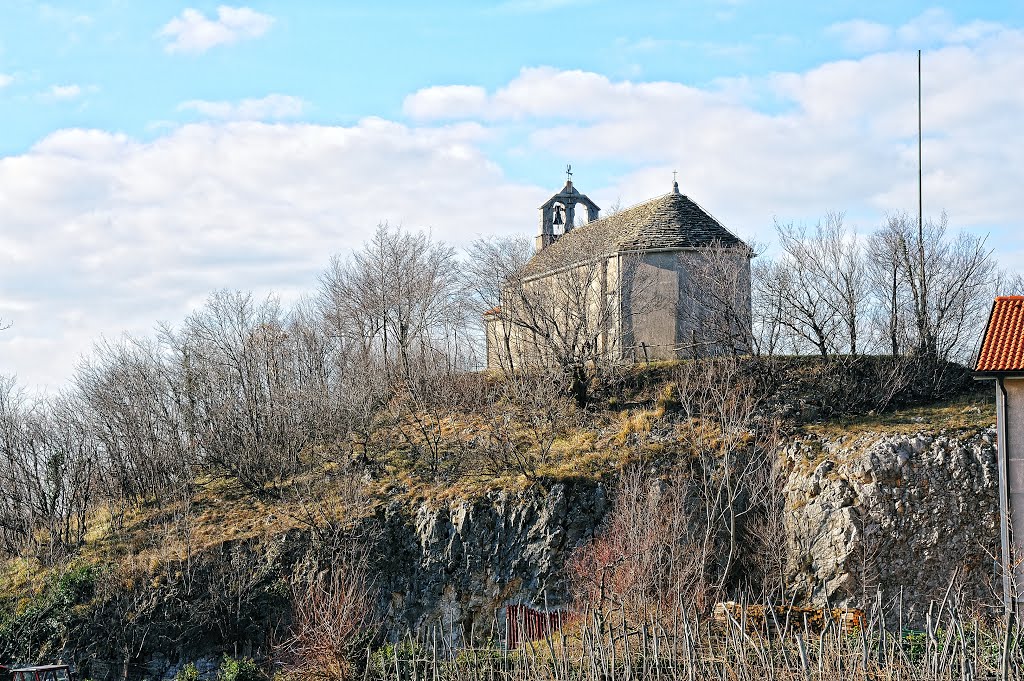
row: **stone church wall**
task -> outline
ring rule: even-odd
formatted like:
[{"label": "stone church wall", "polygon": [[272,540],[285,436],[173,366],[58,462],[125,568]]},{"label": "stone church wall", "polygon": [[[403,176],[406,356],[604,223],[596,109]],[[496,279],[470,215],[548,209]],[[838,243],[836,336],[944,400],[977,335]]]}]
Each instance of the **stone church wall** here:
[{"label": "stone church wall", "polygon": [[[665,251],[643,253],[637,266],[636,290],[628,296],[623,318],[626,356],[636,360],[659,360],[731,352],[735,346],[731,339],[750,335],[750,265],[746,255],[711,257],[704,251]],[[736,322],[724,319],[723,305],[739,313],[741,327],[726,333],[719,328]],[[712,285],[718,287],[716,291],[709,290]]]},{"label": "stone church wall", "polygon": [[[607,258],[601,267],[576,268],[592,278],[587,295],[590,319],[601,320],[604,326],[598,337],[599,352],[608,359],[632,361],[661,360],[729,352],[742,344],[736,339],[750,336],[750,264],[745,254],[715,254],[709,251],[669,250],[615,255]],[[486,320],[488,368],[512,367],[520,368],[544,363],[545,342],[526,329],[515,326],[500,314]],[[566,284],[559,279],[574,272],[545,276],[529,282],[530,294],[542,297],[546,288],[555,291]],[[611,308],[611,315],[602,315],[598,309],[603,298]],[[723,314],[723,305],[737,314]],[[724,332],[722,326],[736,327]]]}]

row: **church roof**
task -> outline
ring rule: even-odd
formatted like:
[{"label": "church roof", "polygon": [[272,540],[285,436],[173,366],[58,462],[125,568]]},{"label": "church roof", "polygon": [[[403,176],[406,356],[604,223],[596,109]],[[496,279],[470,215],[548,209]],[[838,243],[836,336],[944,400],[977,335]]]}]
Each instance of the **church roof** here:
[{"label": "church roof", "polygon": [[537,276],[597,256],[626,251],[697,248],[718,245],[729,247],[746,247],[743,241],[733,234],[689,197],[674,191],[576,228],[563,235],[534,256],[527,265],[525,272],[528,276]]}]

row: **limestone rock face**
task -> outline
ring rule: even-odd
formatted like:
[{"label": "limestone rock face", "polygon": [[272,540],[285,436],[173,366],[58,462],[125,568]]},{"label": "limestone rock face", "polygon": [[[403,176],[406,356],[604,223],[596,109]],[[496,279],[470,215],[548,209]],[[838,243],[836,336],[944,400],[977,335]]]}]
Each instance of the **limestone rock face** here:
[{"label": "limestone rock face", "polygon": [[[997,475],[993,428],[942,433],[870,434],[832,438],[807,437],[789,442],[783,450],[789,472],[785,488],[786,578],[798,601],[863,608],[880,588],[884,600],[903,598],[907,624],[921,623],[931,600],[942,600],[952,580],[968,599],[992,602],[993,561],[998,543]],[[504,606],[510,603],[556,608],[569,604],[571,586],[567,566],[573,550],[599,532],[611,505],[603,483],[579,479],[551,484],[538,483],[518,491],[495,491],[469,499],[419,504],[398,496],[376,509],[355,532],[359,541],[368,540],[374,586],[380,588],[380,611],[392,639],[411,631],[459,644],[503,637]],[[122,609],[126,598],[148,603],[148,644],[139,660],[150,660],[150,678],[169,678],[187,660],[199,660],[209,668],[220,661],[225,634],[209,628],[210,601],[240,566],[251,566],[244,599],[230,602],[239,615],[231,649],[243,654],[257,653],[266,630],[262,623],[283,621],[290,607],[288,576],[324,570],[333,555],[322,551],[308,531],[290,530],[287,535],[226,543],[197,562],[190,594],[163,581],[141,582],[137,590],[113,596]],[[93,651],[88,674],[95,678],[116,677],[121,659],[113,645],[97,644],[92,623],[106,621],[99,613],[84,623],[65,648]],[[195,631],[196,611],[207,614],[207,629]]]},{"label": "limestone rock face", "polygon": [[793,443],[784,450],[792,471],[786,487],[788,558],[788,578],[796,593],[819,604],[858,605],[871,600],[880,588],[884,600],[902,596],[909,611],[920,616],[931,600],[941,600],[952,582],[970,598],[990,600],[998,545],[997,469],[993,428],[952,434],[923,432],[908,436],[870,434],[838,441],[814,438]]},{"label": "limestone rock face", "polygon": [[[786,486],[787,582],[798,598],[821,605],[864,607],[880,589],[884,600],[902,597],[908,617],[922,616],[931,600],[941,601],[952,581],[971,600],[991,601],[998,536],[997,476],[993,428],[967,431],[902,435],[874,433],[842,438],[806,438],[790,443],[784,451],[790,471]],[[598,532],[610,505],[604,486],[589,480],[491,493],[479,498],[432,505],[396,502],[380,510],[374,520],[377,537],[375,570],[384,593],[388,627],[394,633],[435,628],[457,642],[471,635],[481,638],[502,634],[503,606],[510,602],[553,607],[565,606],[570,596],[566,564],[573,550]]]},{"label": "limestone rock face", "polygon": [[385,508],[375,520],[381,530],[375,554],[380,557],[375,567],[385,594],[389,628],[397,635],[411,627],[418,631],[435,627],[447,638],[454,638],[456,643],[471,635],[480,638],[501,634],[503,607],[508,602],[554,607],[565,605],[570,596],[564,567],[573,549],[591,538],[605,516],[608,504],[604,487],[595,482],[557,483],[544,490],[537,485],[523,492],[494,492],[476,500],[437,505],[422,504],[411,509],[399,503]]}]

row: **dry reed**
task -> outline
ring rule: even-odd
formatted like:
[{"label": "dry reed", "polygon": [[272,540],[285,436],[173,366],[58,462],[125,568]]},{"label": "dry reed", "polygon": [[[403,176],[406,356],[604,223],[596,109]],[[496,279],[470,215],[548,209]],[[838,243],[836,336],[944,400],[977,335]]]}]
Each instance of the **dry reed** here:
[{"label": "dry reed", "polygon": [[493,630],[479,637],[475,631],[464,632],[467,643],[459,646],[457,632],[441,626],[424,629],[421,635],[366,656],[363,680],[442,681],[498,680],[521,681],[631,681],[635,680],[700,681],[711,679],[738,681],[966,681],[1024,679],[1021,625],[970,613],[956,602],[933,603],[918,630],[903,622],[904,610],[896,603],[881,608],[881,598],[860,627],[852,628],[826,618],[817,624],[778,617],[773,608],[764,608],[765,618],[748,618],[745,611],[722,624],[683,606],[630,617],[625,611],[585,611],[570,624],[510,651],[500,643],[508,638]]}]

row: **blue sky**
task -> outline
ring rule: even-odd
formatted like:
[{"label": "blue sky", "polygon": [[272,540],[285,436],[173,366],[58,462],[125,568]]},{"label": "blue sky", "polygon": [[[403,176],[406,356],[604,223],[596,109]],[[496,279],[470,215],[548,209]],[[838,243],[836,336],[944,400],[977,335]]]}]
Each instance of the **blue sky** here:
[{"label": "blue sky", "polygon": [[574,163],[577,184],[602,205],[635,203],[667,190],[676,168],[684,190],[742,236],[768,243],[774,220],[812,221],[826,210],[842,210],[865,233],[893,210],[913,209],[916,176],[914,61],[917,48],[925,50],[925,212],[948,211],[953,226],[989,235],[1005,267],[1022,269],[1018,155],[1024,143],[1019,123],[1024,112],[1024,5],[1018,2],[955,3],[869,2],[794,3],[715,0],[632,2],[549,0],[426,3],[256,2],[251,3],[0,0],[0,317],[15,324],[0,336],[0,373],[17,373],[29,386],[58,386],[97,336],[147,332],[156,320],[178,321],[219,286],[276,293],[288,299],[312,288],[330,253],[350,250],[381,219],[422,228],[458,245],[485,233],[533,233],[536,206],[561,185],[565,163]]},{"label": "blue sky", "polygon": [[[182,102],[258,99],[275,92],[303,100],[302,121],[345,126],[372,115],[403,122],[403,102],[410,93],[435,85],[464,84],[497,89],[527,67],[542,66],[599,73],[613,79],[679,82],[698,87],[713,87],[723,79],[758,77],[780,72],[800,72],[832,60],[854,57],[866,51],[845,46],[833,27],[859,20],[898,27],[925,13],[942,11],[950,22],[990,21],[1010,26],[1021,26],[1024,8],[1020,2],[952,3],[876,2],[783,3],[736,0],[660,0],[628,3],[579,0],[508,0],[504,2],[265,2],[246,5],[272,22],[258,36],[198,51],[168,52],[169,38],[159,32],[187,7],[215,21],[221,3],[139,2],[37,2],[33,0],[4,0],[0,28],[0,72],[11,82],[0,91],[0,154],[20,154],[56,129],[78,127],[125,133],[139,139],[153,139],[172,126],[203,118]],[[497,144],[490,148],[514,178],[532,182],[554,159],[534,154],[526,161]],[[757,109],[771,112],[786,104],[766,95],[755,102]],[[616,164],[601,163],[593,180],[612,180]],[[923,36],[912,46],[926,49],[942,42],[935,36]],[[566,101],[567,119],[572,120],[573,101]]]},{"label": "blue sky", "polygon": [[[597,72],[614,79],[677,81],[706,87],[721,79],[805,70],[827,61],[856,55],[858,50],[845,48],[828,28],[855,19],[897,27],[938,6],[919,2],[747,2],[743,0],[661,0],[624,3],[580,0],[509,0],[505,2],[376,2],[300,1],[252,3],[246,6],[273,19],[269,29],[258,37],[193,53],[170,53],[159,31],[185,8],[194,8],[213,19],[222,3],[120,0],[46,3],[30,0],[3,0],[0,18],[0,71],[15,79],[0,95],[0,153],[18,153],[59,127],[96,127],[151,139],[167,124],[196,118],[176,108],[184,101],[259,98],[270,92],[288,93],[309,103],[302,119],[327,124],[349,124],[369,115],[402,120],[402,103],[407,94],[428,86],[457,83],[496,88],[514,78],[523,67],[540,66]],[[1019,27],[1024,17],[1024,5],[1018,2],[947,3],[940,7],[953,22],[988,21]],[[46,94],[59,87],[78,86],[84,93],[70,101]],[[939,41],[933,38],[917,41],[913,47],[933,48]]]}]

